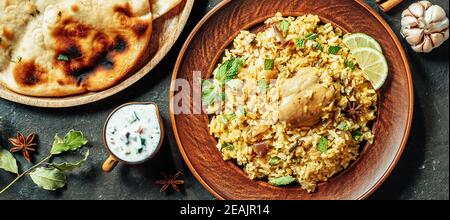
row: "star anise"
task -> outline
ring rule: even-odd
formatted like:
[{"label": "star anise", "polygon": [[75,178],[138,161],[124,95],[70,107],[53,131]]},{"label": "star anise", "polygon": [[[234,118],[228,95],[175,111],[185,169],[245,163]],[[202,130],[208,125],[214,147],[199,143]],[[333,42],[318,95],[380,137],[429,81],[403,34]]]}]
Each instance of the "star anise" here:
[{"label": "star anise", "polygon": [[35,147],[37,143],[34,143],[35,139],[35,132],[30,134],[25,138],[23,134],[19,132],[18,131],[17,138],[10,138],[9,141],[13,146],[10,150],[10,152],[17,152],[22,150],[23,155],[25,159],[29,162],[31,162],[30,153],[29,151],[36,151]]},{"label": "star anise", "polygon": [[158,184],[163,185],[160,191],[161,192],[166,191],[170,185],[175,191],[180,192],[178,185],[180,185],[184,184],[184,181],[177,178],[183,173],[180,171],[181,172],[177,172],[172,178],[168,178],[168,177],[165,173],[161,173],[161,174],[164,178],[164,180],[160,180],[155,182]]},{"label": "star anise", "polygon": [[362,110],[361,111],[362,105],[363,104],[359,104],[359,105],[355,102],[353,102],[349,104],[343,111],[346,115],[348,117],[354,120],[355,122],[358,118],[358,115],[361,114]]}]

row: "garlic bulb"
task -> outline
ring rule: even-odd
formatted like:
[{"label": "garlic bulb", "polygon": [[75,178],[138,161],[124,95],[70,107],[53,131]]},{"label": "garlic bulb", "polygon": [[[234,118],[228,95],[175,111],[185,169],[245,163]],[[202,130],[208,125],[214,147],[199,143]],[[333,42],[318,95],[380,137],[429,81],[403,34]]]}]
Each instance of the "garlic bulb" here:
[{"label": "garlic bulb", "polygon": [[401,27],[402,25],[401,34],[412,47],[413,51],[427,53],[438,47],[449,38],[449,21],[444,10],[439,5],[433,5],[428,1],[421,1],[411,4],[402,14]]}]

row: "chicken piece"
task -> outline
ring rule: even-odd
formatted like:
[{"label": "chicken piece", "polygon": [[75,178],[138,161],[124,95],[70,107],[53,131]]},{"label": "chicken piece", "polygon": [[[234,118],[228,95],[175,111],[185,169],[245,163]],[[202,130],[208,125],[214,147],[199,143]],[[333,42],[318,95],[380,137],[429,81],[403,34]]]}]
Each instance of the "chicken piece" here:
[{"label": "chicken piece", "polygon": [[300,71],[292,78],[281,82],[280,89],[281,101],[279,107],[279,119],[286,122],[289,127],[297,128],[304,127],[309,127],[318,123],[323,113],[322,109],[329,105],[334,101],[335,91],[334,87],[332,85],[320,82],[320,75],[318,70],[314,68],[305,68]]}]

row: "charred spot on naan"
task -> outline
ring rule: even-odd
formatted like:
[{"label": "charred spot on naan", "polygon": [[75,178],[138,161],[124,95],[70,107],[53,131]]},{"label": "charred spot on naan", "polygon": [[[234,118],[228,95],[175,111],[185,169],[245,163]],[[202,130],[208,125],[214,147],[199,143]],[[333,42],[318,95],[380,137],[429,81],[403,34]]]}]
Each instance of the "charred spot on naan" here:
[{"label": "charred spot on naan", "polygon": [[73,21],[63,21],[64,26],[59,26],[54,30],[53,35],[57,42],[57,48],[54,57],[54,65],[60,67],[66,75],[73,78],[73,79],[78,85],[83,84],[84,81],[89,75],[94,73],[101,68],[109,70],[114,70],[115,64],[114,58],[116,54],[120,54],[126,52],[129,48],[129,44],[126,38],[120,35],[112,36],[82,24],[77,24]]},{"label": "charred spot on naan", "polygon": [[21,61],[15,66],[13,74],[14,74],[14,78],[19,85],[26,87],[32,87],[42,83],[46,82],[47,75],[44,69],[37,64],[33,61]]},{"label": "charred spot on naan", "polygon": [[6,27],[3,27],[3,35],[6,39],[11,40],[12,40],[14,36],[13,32]]},{"label": "charred spot on naan", "polygon": [[124,4],[126,5],[115,5],[113,11],[119,14],[119,19],[122,25],[131,28],[131,29],[135,35],[139,38],[144,37],[150,27],[150,23],[151,22],[134,19],[135,16],[130,7],[129,3]]}]

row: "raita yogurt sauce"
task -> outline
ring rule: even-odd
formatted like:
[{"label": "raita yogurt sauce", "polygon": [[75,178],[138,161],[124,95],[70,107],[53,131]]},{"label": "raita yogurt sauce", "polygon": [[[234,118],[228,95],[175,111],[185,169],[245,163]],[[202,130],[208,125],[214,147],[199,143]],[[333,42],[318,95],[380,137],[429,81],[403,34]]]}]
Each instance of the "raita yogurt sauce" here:
[{"label": "raita yogurt sauce", "polygon": [[140,162],[152,156],[156,151],[162,140],[162,128],[160,122],[159,114],[156,105],[152,104],[130,104],[122,107],[112,114],[106,124],[106,142],[109,149],[115,156],[124,161],[133,163],[136,162]]}]

